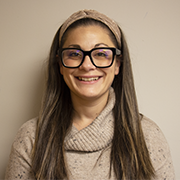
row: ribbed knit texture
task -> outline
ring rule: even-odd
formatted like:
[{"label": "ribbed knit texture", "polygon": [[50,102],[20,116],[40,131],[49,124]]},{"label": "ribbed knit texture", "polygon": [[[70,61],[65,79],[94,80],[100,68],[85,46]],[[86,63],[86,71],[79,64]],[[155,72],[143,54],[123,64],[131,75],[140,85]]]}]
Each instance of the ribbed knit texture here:
[{"label": "ribbed knit texture", "polygon": [[80,131],[79,131],[73,126],[71,131],[65,139],[65,148],[66,150],[85,151],[92,152],[101,150],[105,148],[111,143],[113,136],[114,123],[113,120],[112,110],[114,106],[115,100],[113,89],[111,87],[110,92],[109,99],[108,103],[102,112],[91,124]]}]

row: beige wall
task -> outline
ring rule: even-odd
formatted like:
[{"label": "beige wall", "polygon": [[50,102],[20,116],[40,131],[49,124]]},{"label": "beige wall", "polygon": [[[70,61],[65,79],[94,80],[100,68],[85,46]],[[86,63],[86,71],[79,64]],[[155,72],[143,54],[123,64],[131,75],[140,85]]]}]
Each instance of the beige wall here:
[{"label": "beige wall", "polygon": [[88,1],[84,0],[12,0],[0,0],[0,124],[0,179],[4,178],[4,171],[7,164],[8,157],[13,139],[18,129],[24,122],[33,117],[37,116],[40,104],[42,86],[44,79],[44,66],[52,39],[58,27],[71,13],[80,9],[95,9],[104,13],[114,19],[120,24],[126,35],[129,46],[132,59],[135,81],[140,110],[144,114],[154,120],[162,129],[169,143],[176,171],[176,177],[180,180],[180,175],[179,166],[180,158],[179,154],[180,150],[180,132],[179,128],[180,124],[180,58],[180,0],[92,0]]}]

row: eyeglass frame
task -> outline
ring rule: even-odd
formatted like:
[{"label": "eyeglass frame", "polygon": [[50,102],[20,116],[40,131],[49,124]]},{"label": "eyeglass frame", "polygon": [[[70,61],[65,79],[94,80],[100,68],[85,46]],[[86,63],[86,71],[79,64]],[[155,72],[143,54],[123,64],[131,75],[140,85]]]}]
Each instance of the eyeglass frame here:
[{"label": "eyeglass frame", "polygon": [[[112,66],[112,63],[113,65],[115,55],[119,55],[117,56],[121,55],[121,50],[118,49],[113,47],[97,47],[99,48],[94,48],[89,51],[85,51],[79,48],[64,48],[60,51],[61,50],[58,50],[58,54],[61,58],[62,65],[67,68],[78,68],[82,65],[84,61],[86,56],[90,56],[89,57],[93,65],[97,68],[107,68],[111,66]],[[92,51],[96,50],[98,49],[107,49],[111,50],[113,54],[112,59],[112,61],[110,65],[106,66],[97,66],[94,62],[92,57],[91,56]],[[79,65],[74,67],[68,66],[64,64],[62,55],[64,50],[68,50],[69,49],[74,49],[79,50],[83,52],[83,57],[80,64]]]}]

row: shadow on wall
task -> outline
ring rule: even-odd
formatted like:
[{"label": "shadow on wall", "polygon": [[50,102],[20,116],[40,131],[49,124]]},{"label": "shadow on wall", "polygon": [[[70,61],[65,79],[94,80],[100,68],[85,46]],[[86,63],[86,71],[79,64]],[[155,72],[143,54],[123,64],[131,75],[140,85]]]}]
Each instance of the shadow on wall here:
[{"label": "shadow on wall", "polygon": [[[13,132],[11,132],[5,131],[7,132],[5,136],[7,136],[7,139],[6,137],[2,140],[6,142],[2,143],[5,145],[3,148],[1,146],[3,152],[2,153],[3,155],[1,160],[0,171],[0,179],[4,179],[5,175],[6,168],[8,163],[10,152],[14,137],[21,125],[31,118],[38,116],[41,104],[41,101],[43,93],[45,81],[46,61],[41,61],[42,63],[41,68],[40,66],[39,71],[36,75],[35,73],[35,80],[33,76],[31,78],[30,87],[31,85],[30,93],[31,91],[30,95],[27,95],[27,98],[23,99],[23,103],[24,103],[28,106],[23,108],[27,112],[23,112],[23,116],[22,113],[22,109],[20,108],[19,108],[21,112],[15,112],[17,115],[14,116],[14,120],[11,124],[10,130],[14,127]],[[29,88],[29,87],[25,88],[22,90],[25,91]],[[17,128],[16,129],[13,125],[13,123],[15,123]],[[21,77],[24,78],[26,82],[26,77]],[[18,118],[18,122],[16,121]],[[28,76],[27,79],[29,78]],[[20,120],[19,118],[20,116]]]}]

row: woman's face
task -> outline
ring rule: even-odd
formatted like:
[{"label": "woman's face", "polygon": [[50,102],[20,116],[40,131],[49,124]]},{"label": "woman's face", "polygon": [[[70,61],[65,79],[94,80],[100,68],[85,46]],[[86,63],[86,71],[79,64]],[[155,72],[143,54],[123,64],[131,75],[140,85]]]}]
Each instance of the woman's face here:
[{"label": "woman's face", "polygon": [[[96,99],[103,97],[108,97],[109,89],[113,81],[115,74],[116,76],[119,72],[120,61],[116,59],[116,55],[114,62],[112,66],[108,68],[96,68],[92,63],[89,56],[85,56],[83,64],[78,68],[65,68],[60,62],[60,71],[63,76],[66,83],[70,90],[72,98],[80,98],[86,100],[91,100]],[[63,46],[63,48],[79,48],[85,51],[88,51],[94,48],[99,47],[115,47],[115,46],[110,38],[108,30],[104,29],[99,26],[95,25],[89,25],[91,26],[79,27],[75,28],[68,31],[67,37]]]}]

